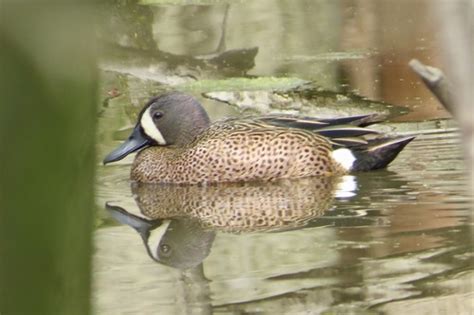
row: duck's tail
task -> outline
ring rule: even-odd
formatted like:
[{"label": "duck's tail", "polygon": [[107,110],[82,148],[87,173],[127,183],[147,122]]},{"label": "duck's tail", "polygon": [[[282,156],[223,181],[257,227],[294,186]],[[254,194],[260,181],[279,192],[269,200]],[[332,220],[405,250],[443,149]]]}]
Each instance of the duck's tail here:
[{"label": "duck's tail", "polygon": [[369,114],[367,115],[361,115],[327,119],[317,119],[309,117],[275,116],[270,115],[258,118],[261,121],[276,126],[281,126],[289,128],[296,128],[309,130],[324,137],[329,140],[333,148],[332,157],[348,171],[368,171],[383,168],[393,161],[396,157],[407,144],[415,138],[414,136],[398,137],[380,137],[380,133],[376,130],[365,128],[380,121],[384,118],[376,114]]},{"label": "duck's tail", "polygon": [[353,172],[362,171],[367,171],[384,168],[393,161],[406,145],[416,137],[412,136],[405,136],[407,137],[389,138],[382,138],[371,140],[370,139],[367,145],[354,146],[349,148],[340,148],[333,151],[333,158],[349,171]]},{"label": "duck's tail", "polygon": [[353,152],[356,159],[355,160],[351,171],[366,171],[384,168],[395,159],[405,146],[415,138],[414,136],[407,136],[405,137],[386,139],[372,143],[369,142],[369,147],[360,150],[354,149]]}]

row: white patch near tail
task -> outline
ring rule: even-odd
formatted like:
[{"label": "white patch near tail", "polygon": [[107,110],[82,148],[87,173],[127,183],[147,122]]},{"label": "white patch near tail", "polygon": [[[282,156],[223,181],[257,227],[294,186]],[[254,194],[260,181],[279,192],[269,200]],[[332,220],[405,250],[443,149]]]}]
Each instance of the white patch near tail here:
[{"label": "white patch near tail", "polygon": [[166,145],[166,142],[163,136],[156,125],[155,124],[151,116],[150,112],[150,108],[148,108],[143,114],[140,123],[145,133],[159,144],[162,145]]},{"label": "white patch near tail", "polygon": [[158,247],[171,222],[171,220],[164,220],[160,226],[150,232],[149,238],[147,240],[147,247],[148,247],[151,254],[155,259],[159,259],[160,258],[158,254]]},{"label": "white patch near tail", "polygon": [[338,163],[342,165],[342,167],[348,171],[350,171],[356,159],[352,152],[349,149],[345,148],[341,148],[341,149],[334,150],[331,155],[334,160]]}]

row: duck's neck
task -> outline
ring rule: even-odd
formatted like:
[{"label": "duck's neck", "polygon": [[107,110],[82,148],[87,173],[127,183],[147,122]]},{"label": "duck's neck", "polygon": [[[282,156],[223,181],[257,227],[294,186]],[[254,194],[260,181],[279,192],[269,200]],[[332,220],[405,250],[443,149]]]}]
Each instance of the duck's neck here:
[{"label": "duck's neck", "polygon": [[177,125],[177,132],[176,139],[174,145],[179,146],[184,146],[192,142],[198,136],[210,126],[210,120],[207,114],[203,108],[199,107],[200,108],[194,108],[195,112],[190,114],[185,117],[182,117],[182,121]]}]

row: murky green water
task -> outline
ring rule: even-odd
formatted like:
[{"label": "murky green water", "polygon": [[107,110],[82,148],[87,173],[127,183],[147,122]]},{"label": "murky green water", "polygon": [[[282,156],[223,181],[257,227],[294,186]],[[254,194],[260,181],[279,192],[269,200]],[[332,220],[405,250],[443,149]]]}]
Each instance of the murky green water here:
[{"label": "murky green water", "polygon": [[[104,24],[110,28],[101,35],[108,44],[104,50],[99,134],[98,161],[126,135],[144,101],[151,95],[167,89],[182,89],[200,97],[213,119],[255,110],[248,104],[258,104],[257,111],[300,113],[325,116],[374,111],[394,116],[407,111],[397,106],[408,106],[412,112],[377,128],[389,132],[418,135],[388,169],[346,177],[344,182],[328,179],[306,179],[267,184],[221,185],[214,187],[171,187],[129,186],[130,159],[99,169],[97,187],[98,226],[95,236],[94,303],[97,314],[365,314],[370,313],[467,314],[472,310],[473,288],[471,208],[459,134],[453,121],[441,118],[447,115],[406,67],[405,58],[418,57],[437,62],[436,41],[428,30],[433,28],[428,17],[416,13],[428,6],[429,1],[418,1],[416,6],[387,1],[392,7],[371,1],[362,4],[330,1],[266,1],[215,2],[189,6],[175,5],[113,6],[103,13]],[[376,29],[358,24],[368,19]],[[249,76],[261,79],[247,82]],[[113,206],[105,209],[106,202]]]}]

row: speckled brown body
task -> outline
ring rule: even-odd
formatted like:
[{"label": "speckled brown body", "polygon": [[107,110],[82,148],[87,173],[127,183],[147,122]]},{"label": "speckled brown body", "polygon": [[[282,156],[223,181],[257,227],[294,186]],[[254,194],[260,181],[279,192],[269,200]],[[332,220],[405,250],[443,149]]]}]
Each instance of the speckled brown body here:
[{"label": "speckled brown body", "polygon": [[262,180],[267,181],[282,178],[297,178],[311,176],[326,176],[344,174],[344,170],[331,156],[331,146],[326,138],[311,132],[299,129],[270,126],[256,122],[234,121],[228,121],[215,124],[211,126],[190,143],[184,146],[152,146],[141,151],[137,156],[132,167],[131,176],[132,180],[147,183],[187,183],[191,184],[200,183],[227,182]]}]

